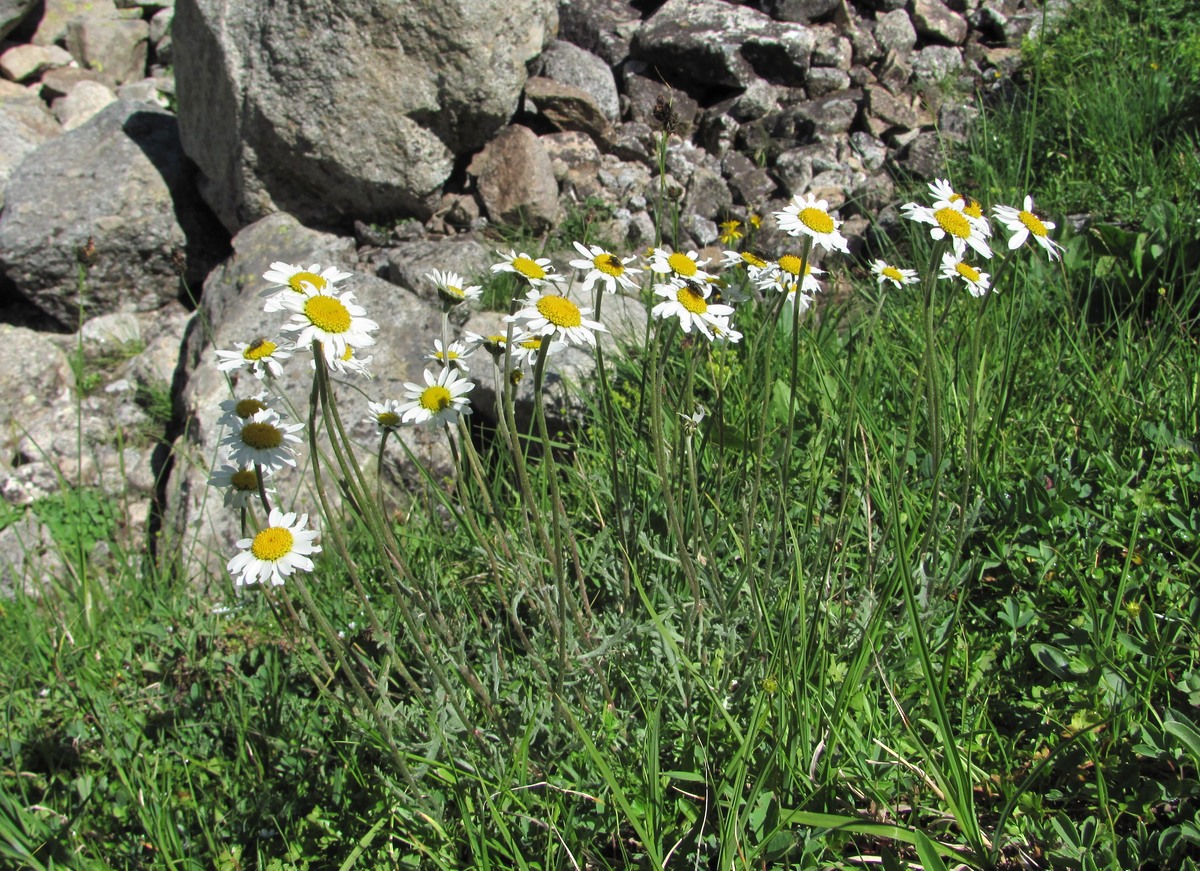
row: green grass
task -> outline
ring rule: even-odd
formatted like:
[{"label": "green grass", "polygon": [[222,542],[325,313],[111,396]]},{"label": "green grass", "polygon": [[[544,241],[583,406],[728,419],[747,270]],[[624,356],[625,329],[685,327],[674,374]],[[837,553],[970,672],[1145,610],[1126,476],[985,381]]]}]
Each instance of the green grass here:
[{"label": "green grass", "polygon": [[[533,450],[508,451],[502,432],[479,433],[479,466],[450,497],[437,481],[386,531],[370,511],[350,523],[342,559],[336,527],[326,527],[316,573],[279,589],[203,597],[137,554],[120,554],[85,623],[70,583],[41,599],[3,602],[0,673],[8,690],[0,719],[0,857],[17,868],[775,868],[879,867],[1196,868],[1200,849],[1200,567],[1200,363],[1194,305],[1200,281],[1177,260],[1150,285],[1091,233],[1070,239],[1061,265],[1022,251],[987,306],[939,282],[930,325],[917,287],[884,295],[856,270],[854,290],[793,333],[750,305],[737,316],[746,339],[722,353],[669,334],[619,360],[574,429],[530,436]],[[1071,179],[1102,166],[1037,165],[1027,155],[1056,104],[1053,78],[1142,43],[1148,57],[1194,39],[1194,27],[1167,2],[1081,16],[1040,51],[1037,109],[993,110],[982,138],[954,158],[949,177],[987,202],[1011,202],[1031,190],[1055,218],[1073,211]],[[1114,192],[1096,220],[1136,235],[1153,231]],[[1147,171],[1152,200],[1190,209],[1170,180]],[[1172,71],[1173,99],[1196,99],[1200,79]],[[1096,78],[1115,100],[1135,85],[1116,75]],[[937,392],[927,390],[925,342],[932,331]],[[929,243],[915,234],[904,257],[920,264]],[[1099,150],[1119,147],[1086,122]],[[1124,295],[1139,305],[1090,305]]]}]

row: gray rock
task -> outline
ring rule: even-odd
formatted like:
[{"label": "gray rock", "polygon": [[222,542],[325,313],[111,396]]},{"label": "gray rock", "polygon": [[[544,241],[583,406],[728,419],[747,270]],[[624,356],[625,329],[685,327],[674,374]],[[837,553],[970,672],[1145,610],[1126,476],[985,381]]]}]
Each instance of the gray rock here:
[{"label": "gray rock", "polygon": [[82,81],[101,83],[101,77],[97,72],[76,67],[64,67],[47,70],[42,76],[40,82],[40,93],[43,100],[50,102],[57,98],[68,94]]},{"label": "gray rock", "polygon": [[959,74],[965,68],[961,49],[952,46],[930,45],[921,49],[916,55],[913,65],[913,74],[917,81],[922,84],[939,83]]},{"label": "gray rock", "polygon": [[744,88],[757,77],[784,84],[802,84],[815,41],[812,30],[802,25],[775,21],[768,16],[749,7],[732,5],[721,0],[668,0],[642,26],[635,37],[632,54],[668,74],[677,72],[687,80],[706,85],[720,85]]},{"label": "gray rock", "polygon": [[694,128],[700,105],[687,94],[637,72],[645,66],[632,63],[627,64],[624,76],[624,88],[629,100],[629,116],[631,121],[648,125],[655,132],[661,131],[661,125],[654,115],[655,108],[660,98],[666,101],[679,119],[678,134],[687,137]]},{"label": "gray rock", "polygon": [[790,139],[803,139],[816,135],[830,135],[848,132],[858,113],[863,93],[854,89],[836,93],[820,99],[805,101],[792,107],[784,113],[782,125],[777,125],[776,133]]},{"label": "gray rock", "polygon": [[68,21],[66,37],[67,48],[81,65],[98,73],[104,83],[113,87],[129,81],[139,80],[145,76],[149,47],[149,25],[140,19],[130,20],[85,16]]},{"label": "gray rock", "polygon": [[24,158],[45,142],[60,135],[61,127],[40,101],[32,99],[6,100],[0,102],[0,208],[5,203],[4,193],[8,180]]},{"label": "gray rock", "polygon": [[880,173],[870,176],[850,189],[849,198],[856,212],[863,215],[872,216],[877,214],[885,207],[893,202],[895,195],[895,184],[887,173]]},{"label": "gray rock", "polygon": [[607,119],[612,123],[618,119],[620,108],[616,84],[610,65],[596,55],[571,43],[557,40],[541,56],[542,76],[576,87],[588,93]]},{"label": "gray rock", "polygon": [[629,56],[632,39],[641,22],[641,16],[629,0],[559,0],[560,37],[597,55],[613,68],[620,66]]},{"label": "gray rock", "polygon": [[58,46],[38,46],[30,44],[21,44],[5,50],[0,56],[0,75],[17,82],[29,81],[48,69],[71,65],[73,58],[69,52]]},{"label": "gray rock", "polygon": [[[732,207],[732,197],[729,189],[719,171],[706,167],[697,167],[690,175],[683,205],[683,213],[712,221],[727,217]],[[696,237],[701,244],[709,243]]]},{"label": "gray rock", "polygon": [[149,22],[149,39],[151,43],[156,45],[162,40],[170,34],[174,13],[174,7],[169,7],[158,10],[152,17]]},{"label": "gray rock", "polygon": [[940,142],[936,133],[930,131],[921,133],[914,138],[899,153],[895,161],[897,165],[917,179],[930,180],[942,175],[943,157]]},{"label": "gray rock", "polygon": [[141,327],[138,317],[133,312],[116,312],[90,318],[85,322],[77,333],[78,340],[89,350],[97,347],[116,346],[136,343],[140,344],[142,340]]},{"label": "gray rock", "polygon": [[76,129],[84,124],[109,105],[117,101],[119,97],[107,86],[97,81],[83,80],[75,84],[67,94],[54,100],[51,107],[54,115],[61,124],[64,131]]},{"label": "gray rock", "polygon": [[858,131],[850,134],[849,141],[851,148],[859,157],[862,167],[869,173],[873,173],[882,167],[887,157],[887,148],[885,143],[865,132]]},{"label": "gray rock", "polygon": [[807,22],[828,16],[836,10],[841,0],[762,0],[761,8],[772,18],[779,21],[792,22]]},{"label": "gray rock", "polygon": [[53,589],[66,578],[67,572],[59,546],[54,542],[48,527],[31,512],[27,511],[22,517],[0,531],[0,598],[12,599],[19,595],[38,596]]},{"label": "gray rock", "polygon": [[538,138],[529,128],[519,125],[511,125],[500,132],[471,162],[467,172],[476,178],[479,192],[490,221],[518,225],[526,225],[535,233],[543,232],[556,224],[558,216],[557,198],[558,190],[549,156]]},{"label": "gray rock", "polygon": [[913,22],[918,33],[928,39],[955,46],[965,43],[969,27],[965,18],[952,10],[941,0],[913,0],[912,7]]},{"label": "gray rock", "polygon": [[175,118],[157,106],[119,101],[107,107],[84,126],[47,142],[27,157],[6,188],[6,206],[0,218],[0,266],[21,295],[45,314],[67,325],[78,318],[78,268],[76,253],[92,238],[96,252],[87,274],[85,305],[90,314],[157,308],[180,295],[175,252],[187,252],[187,279],[197,285],[224,243],[211,216],[195,194],[193,170],[181,152]]},{"label": "gray rock", "polygon": [[608,145],[612,153],[622,160],[649,163],[654,152],[654,141],[655,133],[648,124],[640,121],[630,121],[619,125],[613,131]]},{"label": "gray rock", "polygon": [[703,247],[713,244],[718,240],[719,232],[716,222],[697,214],[689,212],[684,215],[681,225],[684,230],[695,242],[698,246]]},{"label": "gray rock", "polygon": [[569,131],[573,130],[582,131],[599,141],[604,141],[608,135],[609,122],[589,92],[556,80],[543,77],[532,77],[526,82],[525,97],[525,111],[538,114],[558,130]]},{"label": "gray rock", "polygon": [[430,215],[457,156],[477,150],[513,116],[526,76],[526,64],[540,53],[556,23],[554,0],[428,0],[382,5],[371,0],[316,0],[299,6],[263,0],[179,0],[173,24],[180,127],[185,148],[203,174],[202,191],[227,228],[234,230],[279,209],[320,226],[395,219],[399,215]]},{"label": "gray rock", "polygon": [[431,305],[439,305],[436,289],[426,276],[435,269],[458,273],[470,285],[482,284],[490,274],[490,266],[499,260],[492,247],[487,247],[472,236],[445,239],[414,241],[391,246],[385,251],[386,265],[384,275],[390,281],[408,289],[421,299]]},{"label": "gray rock", "polygon": [[867,127],[877,137],[894,127],[911,128],[917,125],[917,116],[912,106],[896,96],[880,85],[868,85],[865,89],[866,99]]},{"label": "gray rock", "polygon": [[852,82],[848,72],[830,67],[814,67],[809,70],[806,85],[809,96],[813,98],[821,98],[836,92],[850,89]]},{"label": "gray rock", "polygon": [[811,58],[812,67],[829,67],[848,72],[852,62],[853,52],[851,41],[834,29],[823,27],[815,31],[815,40]]},{"label": "gray rock", "polygon": [[966,142],[973,130],[974,124],[979,115],[979,110],[977,106],[947,103],[938,110],[938,130],[943,137],[953,142]]},{"label": "gray rock", "polygon": [[37,0],[0,0],[0,39],[6,37],[34,8],[37,4]]},{"label": "gray rock", "polygon": [[755,210],[774,193],[776,186],[775,182],[766,171],[744,155],[736,152],[729,152],[722,161],[722,169],[728,180],[728,186],[735,203],[740,204]]},{"label": "gray rock", "polygon": [[120,86],[117,90],[117,98],[124,100],[156,104],[167,108],[168,102],[164,94],[160,89],[159,80],[152,78],[146,78],[141,80]]},{"label": "gray rock", "polygon": [[881,14],[877,17],[874,35],[877,42],[884,51],[893,51],[901,54],[909,52],[916,46],[917,33],[907,12],[903,8]]}]

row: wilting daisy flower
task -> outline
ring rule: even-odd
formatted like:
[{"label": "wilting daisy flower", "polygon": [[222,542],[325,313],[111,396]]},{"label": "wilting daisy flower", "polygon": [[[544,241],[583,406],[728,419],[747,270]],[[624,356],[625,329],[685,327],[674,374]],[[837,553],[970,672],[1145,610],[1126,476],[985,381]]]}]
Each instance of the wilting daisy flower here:
[{"label": "wilting daisy flower", "polygon": [[1009,249],[1014,250],[1024,244],[1030,237],[1045,250],[1051,261],[1059,259],[1062,246],[1049,238],[1048,231],[1055,228],[1056,224],[1039,218],[1033,211],[1033,200],[1031,196],[1025,196],[1023,204],[1023,208],[1019,210],[1008,206],[998,205],[993,207],[993,211],[997,218],[1011,232],[1008,242]]},{"label": "wilting daisy flower", "polygon": [[655,285],[654,292],[656,296],[664,298],[665,301],[655,305],[652,311],[653,316],[662,319],[673,317],[678,318],[681,327],[685,333],[690,333],[693,327],[707,338],[712,340],[714,323],[728,328],[728,317],[734,312],[733,308],[727,305],[709,303],[700,285],[675,279],[669,283]]},{"label": "wilting daisy flower", "polygon": [[260,336],[249,343],[235,342],[233,351],[216,350],[219,371],[231,371],[248,366],[255,378],[262,379],[269,373],[273,377],[279,377],[283,374],[280,361],[291,356],[291,352],[281,347],[275,342]]},{"label": "wilting daisy flower", "polygon": [[919,280],[915,270],[899,268],[891,265],[880,259],[875,259],[872,264],[871,271],[876,277],[878,282],[881,286],[886,282],[890,282],[897,288],[901,288],[906,285],[914,283]]},{"label": "wilting daisy flower", "polygon": [[401,403],[396,400],[386,400],[382,402],[368,402],[368,409],[369,413],[367,420],[376,425],[378,434],[382,435],[386,432],[397,430],[402,425],[402,410]]},{"label": "wilting daisy flower", "polygon": [[968,245],[982,256],[990,259],[992,254],[979,223],[971,219],[964,213],[965,201],[961,199],[953,202],[942,202],[931,208],[914,203],[905,204],[902,208],[905,218],[932,226],[930,234],[934,240],[951,239],[956,256],[962,257]]},{"label": "wilting daisy flower", "polygon": [[474,301],[479,299],[482,293],[481,285],[466,286],[464,279],[456,273],[451,271],[440,271],[435,269],[426,276],[434,285],[442,302],[451,306],[457,305],[467,301]]},{"label": "wilting daisy flower", "polygon": [[443,342],[439,339],[435,339],[434,343],[435,347],[434,351],[425,355],[424,359],[435,361],[444,365],[454,366],[464,373],[468,372],[469,368],[465,362],[465,358],[473,352],[474,348],[469,348],[463,343],[456,341],[452,341],[447,349],[443,350]]},{"label": "wilting daisy flower", "polygon": [[504,321],[515,323],[520,330],[543,336],[556,336],[572,344],[596,345],[594,331],[608,331],[599,322],[585,318],[593,310],[580,307],[565,297],[555,294],[544,294],[535,289],[530,291],[524,300],[525,306],[514,314],[506,317]]},{"label": "wilting daisy flower", "polygon": [[482,335],[467,331],[464,337],[467,343],[472,349],[483,348],[498,361],[506,352],[507,336],[503,334]]},{"label": "wilting daisy flower", "polygon": [[331,289],[336,283],[352,276],[352,273],[339,271],[335,266],[321,270],[319,264],[312,264],[306,271],[303,267],[281,262],[274,262],[262,277],[266,280],[301,294],[308,293],[307,286],[317,293]]},{"label": "wilting daisy flower", "polygon": [[664,275],[674,275],[684,279],[701,282],[707,281],[713,276],[700,268],[708,264],[709,260],[699,261],[697,251],[668,253],[665,249],[655,248],[651,250],[649,267],[653,272]]},{"label": "wilting daisy flower", "polygon": [[523,365],[532,369],[544,344],[549,343],[546,352],[547,356],[555,354],[569,346],[565,341],[549,339],[538,335],[528,334],[514,337],[511,355],[513,361],[518,365]]},{"label": "wilting daisy flower", "polygon": [[[217,421],[218,426],[223,427],[238,428],[257,413],[272,408],[268,393],[262,392],[253,397],[248,397],[240,399],[235,398],[221,401],[220,406],[223,413]],[[278,412],[281,418],[286,417],[282,412]]]},{"label": "wilting daisy flower", "polygon": [[982,272],[961,260],[951,252],[946,252],[943,256],[940,277],[948,279],[961,279],[966,285],[972,296],[980,297],[986,294],[990,285],[990,275]]},{"label": "wilting daisy flower", "polygon": [[991,236],[991,228],[983,212],[983,208],[979,201],[967,195],[956,192],[947,179],[937,179],[927,186],[934,198],[934,208],[961,202],[963,214],[977,226],[983,236],[987,238]]},{"label": "wilting daisy flower", "polygon": [[[225,506],[231,508],[245,508],[251,499],[259,496],[259,483],[257,473],[253,467],[246,468],[223,464],[220,468],[215,470],[209,480],[208,484],[224,491],[223,501]],[[274,491],[266,486],[266,492],[270,495]]]},{"label": "wilting daisy flower", "polygon": [[282,308],[293,313],[289,322],[283,325],[282,331],[297,333],[295,341],[297,347],[309,346],[314,340],[321,342],[327,363],[343,357],[348,348],[356,350],[374,344],[375,340],[368,332],[378,329],[378,323],[365,317],[365,309],[355,304],[353,291],[337,294],[322,292],[306,296],[291,293],[282,298]]},{"label": "wilting daisy flower", "polygon": [[[359,375],[368,379],[373,377],[368,367],[374,356],[358,357],[352,347],[348,346],[341,356],[326,361],[331,371],[338,374],[346,374]],[[315,369],[316,361],[310,358],[310,368]]]},{"label": "wilting daisy flower", "polygon": [[404,384],[408,400],[397,407],[404,424],[444,423],[448,424],[456,422],[460,415],[470,415],[471,409],[465,394],[475,388],[474,383],[462,378],[455,368],[444,368],[436,375],[429,369],[424,370],[425,386],[410,382]]},{"label": "wilting daisy flower", "polygon": [[273,508],[269,514],[267,528],[261,531],[252,539],[247,538],[236,542],[240,552],[229,561],[227,569],[238,586],[270,582],[276,586],[284,584],[285,578],[297,570],[313,571],[313,564],[309,555],[321,552],[321,547],[313,543],[319,533],[307,529],[308,514],[285,513]]},{"label": "wilting daisy flower", "polygon": [[560,283],[565,280],[565,276],[553,273],[553,266],[549,258],[534,259],[525,253],[518,253],[511,249],[507,256],[501,251],[496,251],[505,260],[491,266],[491,272],[512,272],[525,278],[531,286],[536,288],[548,283]]},{"label": "wilting daisy flower", "polygon": [[742,238],[744,234],[740,231],[741,221],[731,219],[722,222],[718,225],[719,233],[718,237],[722,244],[729,245]]},{"label": "wilting daisy flower", "polygon": [[780,229],[794,236],[807,235],[827,250],[837,250],[848,254],[848,242],[837,229],[841,222],[836,220],[829,214],[827,200],[817,200],[810,192],[803,197],[796,195],[791,203],[780,212],[775,213],[776,222]]},{"label": "wilting daisy flower", "polygon": [[711,325],[713,334],[712,339],[714,345],[718,345],[733,344],[738,342],[743,338],[743,334],[730,326],[729,318],[715,318]]},{"label": "wilting daisy flower", "polygon": [[728,250],[723,252],[722,267],[738,267],[745,268],[753,274],[753,270],[760,270],[768,266],[768,261],[752,251],[744,251]]},{"label": "wilting daisy flower", "polygon": [[278,412],[268,408],[256,413],[228,434],[219,444],[229,448],[229,457],[234,464],[245,467],[259,464],[265,471],[274,472],[286,465],[296,466],[296,456],[294,448],[289,443],[298,443],[302,440],[293,433],[304,428],[302,424],[284,424]]},{"label": "wilting daisy flower", "polygon": [[636,255],[623,260],[595,245],[585,246],[579,242],[573,242],[575,248],[584,258],[570,261],[569,265],[578,270],[588,270],[583,282],[583,292],[590,292],[594,284],[602,283],[608,293],[615,293],[618,285],[627,290],[634,290],[638,285],[628,274],[639,274],[641,270],[627,266],[636,260]]},{"label": "wilting daisy flower", "polygon": [[[783,254],[773,264],[769,264],[769,271],[760,272],[760,287],[766,289],[774,284],[779,286],[775,289],[786,289],[786,285],[799,282],[802,292],[810,294],[820,292],[821,286],[816,276],[824,275],[825,271],[813,266],[811,262],[803,262],[801,257],[793,254]],[[803,280],[801,281],[801,269],[802,265],[804,269]]]}]

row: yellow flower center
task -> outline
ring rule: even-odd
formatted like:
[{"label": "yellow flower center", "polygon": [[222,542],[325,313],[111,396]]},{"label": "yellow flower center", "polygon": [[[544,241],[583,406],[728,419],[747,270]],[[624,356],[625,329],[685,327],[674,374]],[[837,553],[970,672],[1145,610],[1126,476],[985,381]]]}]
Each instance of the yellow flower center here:
[{"label": "yellow flower center", "polygon": [[610,253],[603,253],[593,258],[593,264],[596,269],[607,275],[615,277],[619,277],[624,274],[625,269],[620,259]]},{"label": "yellow flower center", "polygon": [[241,400],[235,405],[235,412],[237,416],[243,419],[249,418],[258,412],[266,409],[266,405],[257,399],[250,398]]},{"label": "yellow flower center", "polygon": [[963,213],[975,219],[981,219],[983,216],[983,209],[980,202],[970,197],[963,197],[964,203]]},{"label": "yellow flower center", "polygon": [[569,300],[560,296],[550,295],[541,297],[536,305],[537,310],[548,321],[557,327],[569,328],[581,326],[582,321],[581,310]]},{"label": "yellow flower center", "polygon": [[231,477],[231,484],[235,490],[253,492],[258,489],[258,480],[256,472],[252,469],[244,469],[234,473]]},{"label": "yellow flower center", "polygon": [[978,283],[982,274],[978,270],[963,262],[956,263],[956,270],[959,274],[972,283]]},{"label": "yellow flower center", "polygon": [[420,406],[429,412],[438,413],[450,407],[452,400],[452,395],[448,389],[440,385],[433,385],[422,391],[419,401]]},{"label": "yellow flower center", "polygon": [[317,295],[309,298],[304,304],[304,313],[312,324],[327,333],[334,334],[348,333],[351,325],[351,316],[347,308],[338,300],[329,296]]},{"label": "yellow flower center", "polygon": [[264,338],[257,338],[247,346],[243,353],[244,360],[257,361],[270,356],[274,353],[277,348],[276,344]]},{"label": "yellow flower center", "polygon": [[812,231],[819,234],[828,234],[833,232],[835,228],[834,222],[830,215],[819,209],[811,207],[806,207],[799,212],[799,220]]},{"label": "yellow flower center", "polygon": [[762,258],[755,254],[747,251],[740,254],[741,258],[745,263],[757,268],[762,268],[766,266],[766,261]]},{"label": "yellow flower center", "polygon": [[698,272],[696,262],[684,254],[676,252],[668,256],[667,263],[671,270],[683,277],[692,277]]},{"label": "yellow flower center", "polygon": [[449,294],[458,298],[462,298],[466,295],[463,289],[452,285],[446,285],[444,289]]},{"label": "yellow flower center", "polygon": [[529,279],[534,280],[540,280],[546,278],[547,272],[540,265],[530,258],[522,256],[518,256],[512,261],[511,266],[519,273]]},{"label": "yellow flower center", "polygon": [[519,347],[529,350],[540,350],[542,345],[542,341],[540,337],[533,337],[519,343]]},{"label": "yellow flower center", "polygon": [[706,312],[708,307],[707,303],[701,293],[689,286],[680,287],[677,293],[677,300],[687,311],[693,314],[702,314]]},{"label": "yellow flower center", "polygon": [[274,562],[280,560],[291,551],[294,543],[294,537],[289,529],[281,527],[269,527],[256,535],[251,546],[251,551],[257,559],[268,562]]},{"label": "yellow flower center", "polygon": [[344,362],[349,362],[353,357],[353,348],[347,346],[346,350],[341,356],[341,360]]},{"label": "yellow flower center", "polygon": [[801,258],[794,255],[787,254],[779,257],[778,264],[780,269],[792,275],[799,275],[803,264]]},{"label": "yellow flower center", "polygon": [[1044,224],[1037,216],[1030,212],[1022,210],[1018,213],[1018,217],[1022,224],[1034,235],[1038,237],[1047,237],[1047,229]]},{"label": "yellow flower center", "polygon": [[401,419],[399,415],[390,411],[385,411],[377,414],[377,421],[379,425],[385,428],[395,428],[400,425]]},{"label": "yellow flower center", "polygon": [[900,271],[895,267],[888,265],[881,270],[882,275],[898,283],[904,283],[904,277]]},{"label": "yellow flower center", "polygon": [[282,432],[272,424],[263,422],[252,422],[243,426],[241,432],[241,439],[247,445],[253,448],[261,450],[276,448],[282,444],[283,438]]},{"label": "yellow flower center", "polygon": [[934,212],[934,217],[940,227],[947,233],[962,239],[967,239],[971,234],[971,225],[962,212],[949,207],[944,207]]},{"label": "yellow flower center", "polygon": [[301,271],[293,275],[288,281],[288,286],[294,291],[300,293],[306,293],[310,292],[303,286],[306,284],[310,285],[318,291],[323,290],[327,285],[327,281],[322,276],[306,271]]}]

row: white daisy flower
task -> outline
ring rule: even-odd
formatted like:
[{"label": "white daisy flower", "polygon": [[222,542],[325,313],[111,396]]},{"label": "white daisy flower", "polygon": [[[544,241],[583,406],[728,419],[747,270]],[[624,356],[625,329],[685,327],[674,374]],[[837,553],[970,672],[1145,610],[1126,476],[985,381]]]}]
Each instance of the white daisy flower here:
[{"label": "white daisy flower", "polygon": [[690,333],[693,327],[707,338],[712,341],[714,324],[728,331],[728,318],[734,311],[731,306],[720,304],[709,304],[700,285],[675,279],[669,283],[654,285],[654,294],[665,299],[651,310],[653,316],[662,319],[673,317],[678,318],[681,327],[685,333]]},{"label": "white daisy flower", "polygon": [[474,383],[461,377],[453,367],[441,369],[436,376],[429,368],[424,371],[425,386],[409,382],[404,384],[408,400],[397,407],[404,424],[448,424],[456,422],[460,415],[469,415],[472,411],[465,395],[475,387]]},{"label": "white daisy flower", "polygon": [[723,252],[723,259],[721,265],[726,268],[735,267],[746,268],[753,278],[755,271],[768,267],[768,261],[751,251],[744,251],[728,250]]},{"label": "white daisy flower", "polygon": [[[251,499],[259,496],[259,483],[257,473],[253,467],[245,468],[224,464],[214,471],[207,484],[224,491],[223,502],[226,507],[239,509],[247,506]],[[272,488],[265,487],[269,497],[274,492]]]},{"label": "white daisy flower", "polygon": [[368,402],[368,409],[369,413],[367,420],[377,426],[377,434],[382,435],[386,432],[398,430],[402,423],[402,409],[400,401],[388,399],[381,402]]},{"label": "white daisy flower", "polygon": [[233,351],[216,350],[219,371],[230,371],[245,367],[249,368],[254,376],[261,380],[269,373],[272,377],[279,378],[282,374],[282,367],[279,361],[289,358],[291,354],[290,350],[282,347],[277,343],[260,336],[249,343],[235,342]]},{"label": "white daisy flower", "polygon": [[451,306],[457,305],[467,301],[475,301],[480,299],[482,292],[481,285],[467,286],[463,278],[455,272],[434,270],[426,276],[434,285],[442,302]]},{"label": "white daisy flower", "polygon": [[482,348],[498,360],[505,354],[507,339],[506,334],[492,334],[486,336],[467,331],[464,337],[472,352],[476,349]]},{"label": "white daisy flower", "polygon": [[281,262],[273,262],[268,270],[261,276],[275,285],[285,287],[302,294],[306,293],[305,285],[311,286],[314,291],[323,292],[339,282],[351,277],[352,273],[344,272],[332,266],[322,270],[318,264],[312,264],[306,271],[303,267]]},{"label": "white daisy flower", "polygon": [[550,341],[546,352],[548,356],[555,354],[566,348],[569,343],[559,340],[548,340],[541,336],[532,334],[526,334],[514,337],[511,356],[514,363],[532,369],[536,362],[537,356],[544,343]]},{"label": "white daisy flower", "polygon": [[718,345],[733,344],[739,342],[743,337],[742,333],[731,327],[728,318],[714,318],[711,324],[713,335],[712,340],[714,345]]},{"label": "white daisy flower", "polygon": [[959,257],[950,252],[946,252],[943,256],[940,277],[947,279],[961,279],[966,285],[973,297],[982,297],[987,293],[990,286],[990,275],[982,272],[965,262]]},{"label": "white daisy flower", "polygon": [[297,333],[295,343],[297,347],[306,347],[316,340],[322,344],[326,362],[331,362],[345,355],[348,348],[358,350],[373,344],[376,340],[368,333],[378,329],[378,323],[365,317],[366,310],[354,303],[354,293],[349,291],[339,294],[320,292],[307,296],[290,293],[282,299],[282,308],[293,313],[289,322],[283,325],[282,331]]},{"label": "white daisy flower", "polygon": [[1050,260],[1054,261],[1059,259],[1063,247],[1049,238],[1048,231],[1056,227],[1055,223],[1043,220],[1033,210],[1033,200],[1031,196],[1025,196],[1022,209],[1000,205],[994,206],[993,211],[997,218],[1008,230],[1011,234],[1008,241],[1008,248],[1013,251],[1024,244],[1030,237],[1045,250]]},{"label": "white daisy flower", "polygon": [[245,467],[258,464],[267,472],[274,472],[286,465],[296,466],[296,452],[289,442],[298,444],[302,440],[293,433],[303,429],[303,424],[284,424],[278,412],[268,408],[258,412],[244,421],[241,426],[228,433],[220,444],[229,448],[229,457],[234,464]]},{"label": "white daisy flower", "polygon": [[504,260],[500,263],[491,265],[491,272],[512,272],[525,278],[531,286],[536,288],[549,283],[560,283],[565,281],[565,276],[553,272],[554,268],[549,258],[534,259],[524,252],[518,254],[515,250],[511,250],[507,255],[502,251],[496,251]]},{"label": "white daisy flower", "polygon": [[683,279],[699,282],[706,282],[714,276],[701,268],[709,263],[708,259],[700,262],[698,253],[694,251],[671,253],[662,248],[654,248],[651,252],[650,257],[649,268],[654,272],[661,275],[673,275]]},{"label": "white daisy flower", "polygon": [[595,346],[595,331],[608,332],[599,322],[585,318],[593,310],[580,307],[566,297],[555,294],[544,294],[535,289],[530,291],[524,300],[525,306],[514,314],[506,317],[504,321],[515,323],[520,330],[543,336],[556,336],[572,344],[586,344]]},{"label": "white daisy flower", "polygon": [[[239,428],[256,413],[273,408],[270,395],[265,392],[261,392],[255,396],[239,399],[235,398],[221,401],[220,406],[223,413],[217,421],[217,425],[221,427]],[[282,412],[278,412],[281,418],[285,418],[286,414]]]},{"label": "white daisy flower", "polygon": [[583,259],[569,261],[569,266],[582,271],[587,270],[583,285],[583,292],[588,293],[596,283],[602,283],[608,293],[615,293],[618,285],[626,290],[635,290],[637,286],[636,282],[630,278],[630,274],[639,274],[641,270],[627,266],[636,260],[636,255],[623,260],[597,245],[585,246],[576,240],[574,247],[581,254]]},{"label": "white daisy flower", "polygon": [[985,238],[991,238],[991,228],[983,212],[983,208],[979,201],[965,194],[957,193],[947,179],[937,179],[927,186],[934,198],[934,210],[946,205],[951,205],[957,202],[962,202],[963,214],[976,225]]},{"label": "white daisy flower", "polygon": [[285,513],[273,508],[269,514],[267,528],[261,531],[253,538],[238,540],[237,547],[241,550],[228,562],[227,569],[238,586],[270,582],[275,586],[285,584],[285,578],[298,570],[312,571],[314,567],[309,555],[319,553],[323,548],[313,543],[319,533],[307,529],[308,514]]},{"label": "white daisy flower", "polygon": [[[811,261],[804,262],[800,256],[788,253],[781,256],[760,273],[758,283],[761,289],[783,290],[790,284],[800,283],[802,292],[812,294],[819,293],[822,289],[817,277],[826,274],[825,270],[814,267]],[[801,266],[805,269],[801,282]]]},{"label": "white daisy flower", "polygon": [[[359,375],[370,380],[373,376],[368,367],[373,359],[373,355],[362,357],[357,356],[354,352],[354,348],[348,345],[340,357],[326,360],[327,364],[332,372],[344,375]],[[316,360],[310,359],[309,364],[311,369],[315,370]]]},{"label": "white daisy flower", "polygon": [[435,347],[434,351],[425,355],[424,359],[437,362],[443,365],[454,366],[464,373],[468,372],[469,368],[464,359],[474,352],[474,347],[469,348],[460,341],[452,341],[447,349],[443,349],[443,342],[439,339],[435,339],[434,343]]},{"label": "white daisy flower", "polygon": [[895,267],[880,259],[875,259],[871,266],[871,271],[881,286],[886,282],[890,282],[894,287],[898,289],[918,281],[918,276],[916,270]]},{"label": "white daisy flower", "polygon": [[799,195],[793,196],[793,202],[774,215],[779,228],[793,236],[807,235],[813,239],[814,243],[828,250],[837,250],[848,254],[848,243],[837,228],[842,222],[835,219],[829,214],[827,200],[817,200],[810,192],[803,197]]},{"label": "white daisy flower", "polygon": [[934,240],[951,239],[956,257],[962,257],[968,245],[981,256],[990,259],[992,254],[978,222],[965,215],[965,201],[960,199],[953,202],[942,202],[931,208],[914,203],[905,204],[902,208],[905,217],[911,220],[927,224],[932,227],[930,234]]}]

